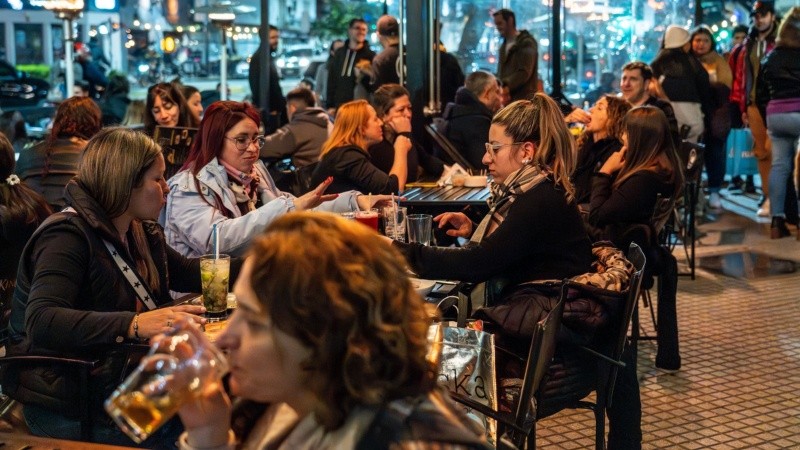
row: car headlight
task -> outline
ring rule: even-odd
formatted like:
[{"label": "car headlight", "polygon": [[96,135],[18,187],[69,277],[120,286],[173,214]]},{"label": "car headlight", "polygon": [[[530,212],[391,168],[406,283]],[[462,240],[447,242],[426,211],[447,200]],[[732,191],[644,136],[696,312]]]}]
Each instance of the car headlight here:
[{"label": "car headlight", "polygon": [[310,60],[307,58],[300,58],[299,61],[299,66],[303,67],[307,67],[310,63]]},{"label": "car headlight", "polygon": [[278,67],[283,68],[284,68],[286,64],[285,60],[282,59],[278,59],[276,64],[277,64]]}]

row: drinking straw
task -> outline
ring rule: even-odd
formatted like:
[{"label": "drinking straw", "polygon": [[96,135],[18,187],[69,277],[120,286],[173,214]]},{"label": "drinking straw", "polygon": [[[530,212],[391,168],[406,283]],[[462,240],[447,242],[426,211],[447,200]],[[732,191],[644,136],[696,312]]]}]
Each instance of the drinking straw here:
[{"label": "drinking straw", "polygon": [[398,240],[398,207],[396,201],[395,203],[394,195],[395,194],[391,193],[391,200],[393,207],[393,218],[394,226],[393,230],[394,240]]},{"label": "drinking straw", "polygon": [[215,260],[219,260],[219,239],[217,226],[216,222],[213,226],[214,244],[214,248]]},{"label": "drinking straw", "polygon": [[372,207],[371,196],[372,195],[371,192],[368,195],[368,205],[366,209],[366,211],[370,211]]}]

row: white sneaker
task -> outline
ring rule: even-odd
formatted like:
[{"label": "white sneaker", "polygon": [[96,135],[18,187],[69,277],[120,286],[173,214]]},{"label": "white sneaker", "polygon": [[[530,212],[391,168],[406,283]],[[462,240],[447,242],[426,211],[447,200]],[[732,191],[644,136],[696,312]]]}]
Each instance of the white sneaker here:
[{"label": "white sneaker", "polygon": [[718,210],[722,209],[721,201],[721,197],[719,193],[717,192],[712,192],[709,196],[709,208],[713,209],[714,210]]},{"label": "white sneaker", "polygon": [[766,199],[764,203],[762,205],[757,211],[757,216],[762,217],[769,217],[770,215],[770,203],[769,199]]}]

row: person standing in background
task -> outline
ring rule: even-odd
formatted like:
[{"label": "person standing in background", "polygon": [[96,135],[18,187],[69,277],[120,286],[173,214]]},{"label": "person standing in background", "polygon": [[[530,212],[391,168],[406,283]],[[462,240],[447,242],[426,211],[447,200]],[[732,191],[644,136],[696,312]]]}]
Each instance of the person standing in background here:
[{"label": "person standing in background", "polygon": [[527,30],[517,30],[515,14],[511,10],[501,9],[493,13],[494,20],[498,33],[505,39],[500,49],[497,75],[510,96],[510,101],[525,99],[529,100],[537,91],[538,73],[538,45],[534,37]]},{"label": "person standing in background", "polygon": [[398,67],[399,53],[399,25],[397,21],[393,16],[385,15],[380,17],[377,23],[377,31],[378,37],[383,49],[380,53],[376,55],[372,61],[372,90],[376,90],[383,85],[388,84],[397,84],[400,82],[399,75],[399,71],[404,69]]},{"label": "person standing in background", "polygon": [[345,42],[339,39],[337,39],[331,42],[328,53],[328,58],[326,62],[318,67],[315,76],[315,88],[314,90],[321,107],[325,108],[327,105],[327,86],[329,70],[329,65],[336,50],[345,46]]},{"label": "person standing in background", "polygon": [[348,33],[349,37],[345,46],[336,50],[329,61],[326,100],[328,111],[333,116],[340,105],[353,100],[356,83],[355,65],[362,60],[372,61],[375,56],[374,52],[370,49],[366,39],[368,28],[366,21],[360,17],[350,20]]},{"label": "person standing in background", "polygon": [[757,215],[763,217],[768,217],[770,213],[769,194],[769,175],[771,168],[771,146],[764,119],[764,112],[760,111],[755,102],[755,88],[761,59],[774,48],[778,25],[773,2],[756,1],[751,12],[752,27],[744,42],[732,50],[728,62],[732,70],[733,78],[730,100],[738,105],[744,125],[749,125],[753,136],[754,144],[753,150],[758,162],[758,169],[761,180],[762,196]]},{"label": "person standing in background", "polygon": [[[286,101],[280,86],[280,77],[276,68],[274,58],[271,57],[269,71],[269,123],[265,124],[268,132],[273,132],[288,121],[285,115]],[[263,42],[251,57],[249,76],[249,80],[252,96],[253,104],[259,108],[264,109],[260,104],[261,98],[260,78],[261,76],[261,46]],[[280,37],[280,30],[273,25],[269,25],[269,50],[273,56],[277,51]]]}]

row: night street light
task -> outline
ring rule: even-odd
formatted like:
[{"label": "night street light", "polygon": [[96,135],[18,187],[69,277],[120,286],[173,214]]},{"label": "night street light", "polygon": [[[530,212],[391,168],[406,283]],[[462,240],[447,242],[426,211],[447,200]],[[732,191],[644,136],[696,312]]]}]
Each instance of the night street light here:
[{"label": "night street light", "polygon": [[238,2],[224,0],[215,4],[199,7],[194,9],[194,13],[206,13],[209,20],[221,30],[222,36],[221,40],[222,46],[220,57],[220,100],[227,100],[227,33],[232,30],[233,24],[236,18],[236,13],[249,13],[254,12],[256,8],[239,4]]},{"label": "night street light", "polygon": [[47,0],[43,2],[44,8],[53,12],[57,17],[63,21],[64,48],[65,78],[65,99],[71,97],[73,93],[75,83],[73,65],[73,54],[75,37],[73,33],[73,21],[80,16],[84,8],[84,0]]}]

